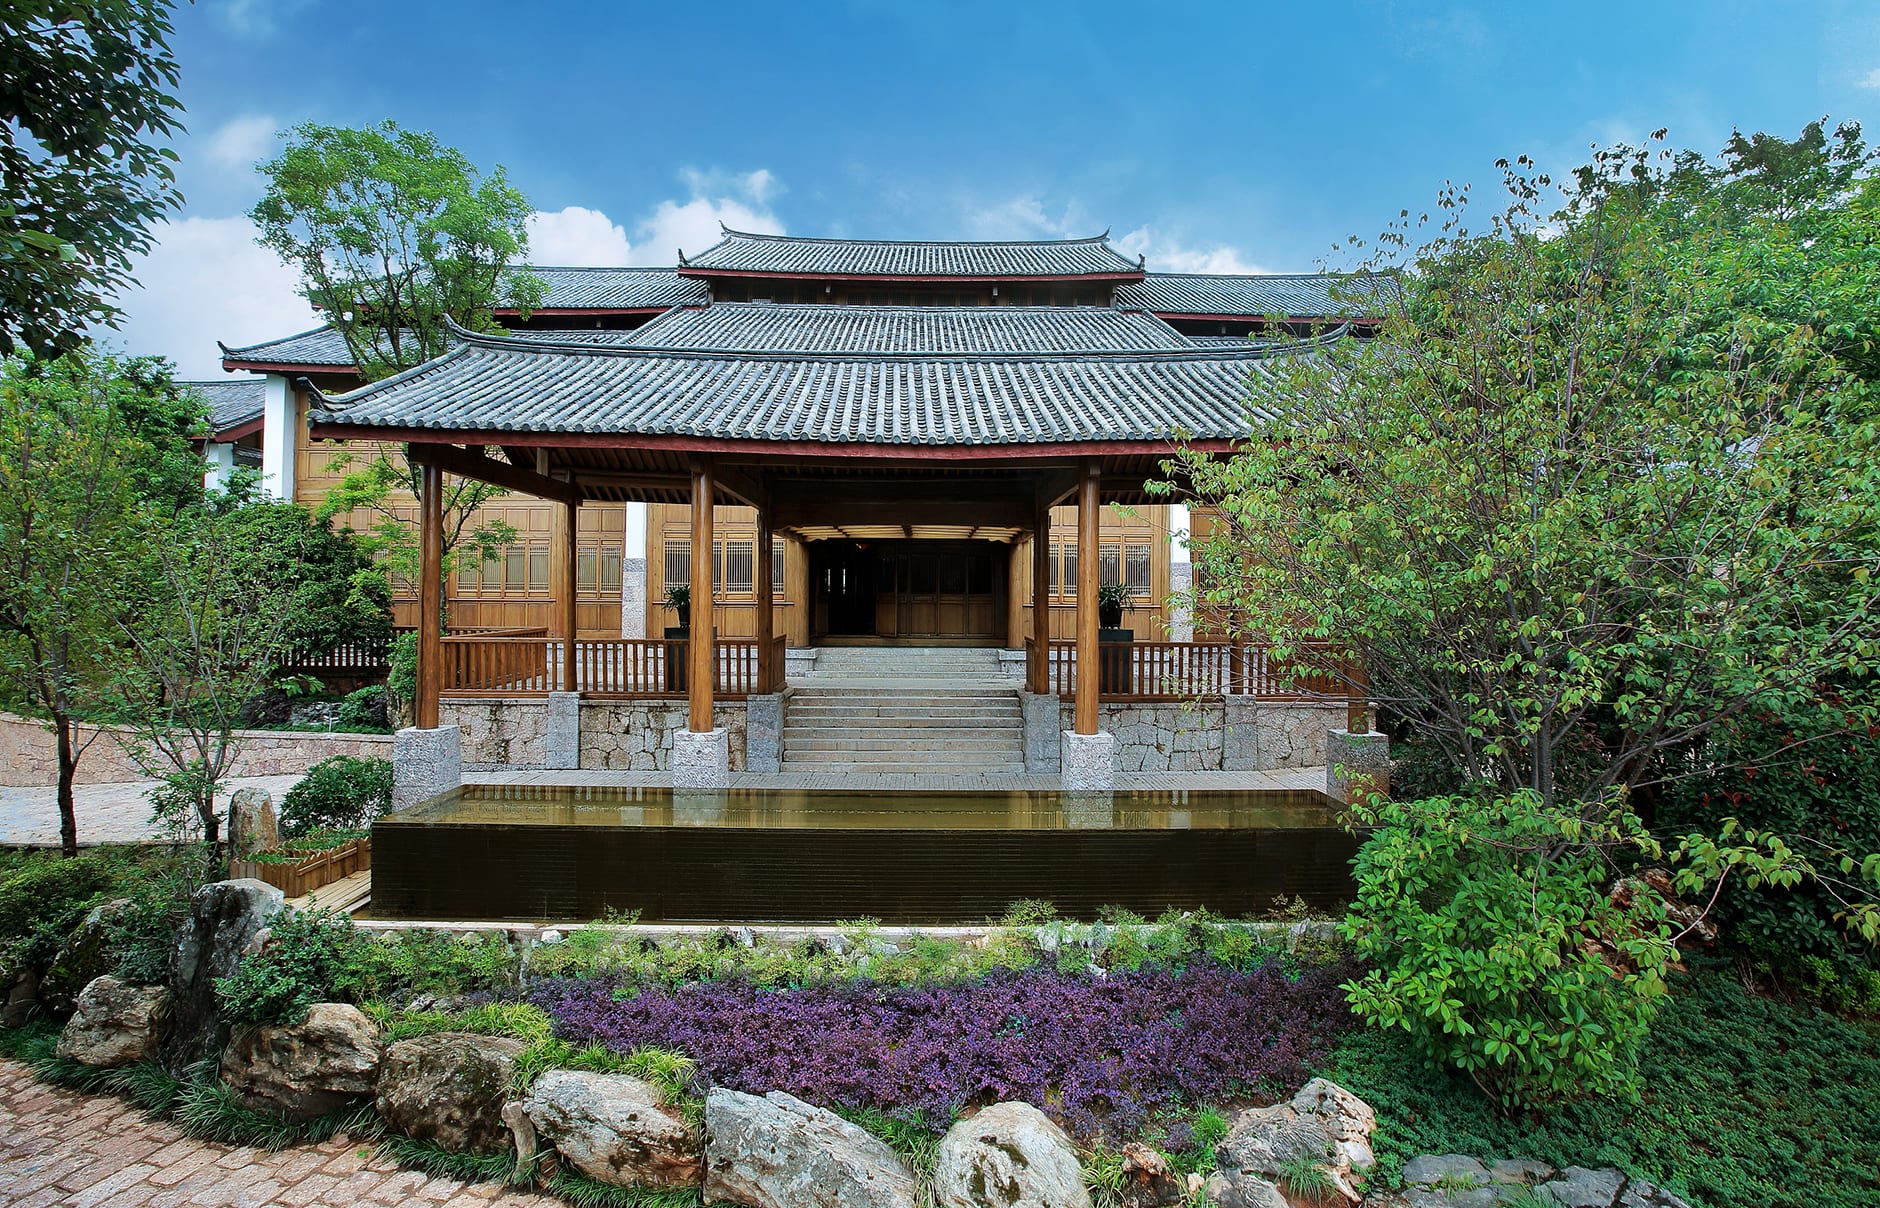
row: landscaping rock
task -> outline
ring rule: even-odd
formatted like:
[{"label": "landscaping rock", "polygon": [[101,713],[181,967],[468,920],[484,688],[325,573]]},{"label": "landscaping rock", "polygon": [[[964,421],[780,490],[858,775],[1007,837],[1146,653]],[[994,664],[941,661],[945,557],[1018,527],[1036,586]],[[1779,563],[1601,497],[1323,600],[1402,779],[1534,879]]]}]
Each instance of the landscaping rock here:
[{"label": "landscaping rock", "polygon": [[228,1028],[220,1019],[213,981],[232,975],[250,938],[284,907],[282,891],[253,878],[215,882],[197,889],[191,899],[189,917],[181,928],[170,959],[171,1029],[162,1053],[168,1067],[177,1072],[197,1062],[219,1056],[227,1040]]},{"label": "landscaping rock", "polygon": [[[1334,1191],[1354,1203],[1361,1198],[1356,1179],[1376,1165],[1368,1139],[1376,1124],[1375,1113],[1361,1099],[1326,1079],[1316,1078],[1306,1084],[1288,1103],[1241,1112],[1219,1149],[1220,1175],[1229,1191],[1246,1184],[1245,1196],[1265,1196],[1257,1184],[1273,1185],[1284,1168],[1303,1159],[1320,1165]],[[1248,1203],[1265,1202],[1256,1197]]]},{"label": "landscaping rock", "polygon": [[134,906],[129,898],[121,898],[94,907],[74,929],[56,953],[39,983],[38,996],[41,1006],[56,1018],[66,1018],[75,1009],[77,997],[94,979],[110,971],[115,965],[116,954],[110,948],[111,925]]},{"label": "landscaping rock", "polygon": [[1175,1177],[1165,1156],[1151,1147],[1135,1142],[1124,1144],[1122,1151],[1123,1186],[1119,1197],[1122,1208],[1157,1208],[1182,1202],[1188,1198],[1183,1183]]},{"label": "landscaping rock", "polygon": [[1632,1179],[1618,1170],[1571,1167],[1561,1172],[1545,1163],[1522,1159],[1506,1159],[1485,1165],[1473,1157],[1453,1155],[1420,1155],[1404,1165],[1405,1190],[1365,1201],[1367,1208],[1492,1208],[1511,1201],[1530,1186],[1542,1202],[1569,1208],[1690,1208],[1682,1199],[1642,1179]]},{"label": "landscaping rock", "polygon": [[1448,1154],[1444,1155],[1424,1155],[1413,1158],[1403,1166],[1402,1177],[1405,1184],[1433,1186],[1441,1182],[1455,1188],[1486,1185],[1492,1180],[1488,1168],[1478,1159],[1465,1155]]},{"label": "landscaping rock", "polygon": [[96,978],[78,996],[73,1014],[61,1034],[56,1051],[58,1056],[90,1066],[114,1068],[146,1060],[157,1055],[169,996],[163,987],[134,986],[107,975]]},{"label": "landscaping rock", "polygon": [[1091,1202],[1074,1146],[1064,1132],[1038,1109],[1020,1101],[990,1105],[972,1117],[952,1125],[939,1144],[934,1179],[936,1198],[947,1208],[1088,1208]]},{"label": "landscaping rock", "polygon": [[779,1091],[760,1097],[715,1087],[706,1100],[706,1162],[705,1199],[726,1201],[752,1208],[914,1208],[917,1186],[912,1172],[883,1142],[855,1125]]},{"label": "landscaping rock", "polygon": [[525,1043],[518,1039],[455,1033],[439,1033],[395,1042],[385,1052],[377,1088],[377,1111],[391,1127],[413,1139],[429,1141],[451,1151],[489,1153],[501,1151],[512,1137],[500,1115]]},{"label": "landscaping rock", "polygon": [[239,858],[280,847],[281,839],[276,812],[270,796],[264,789],[245,787],[234,792],[229,809],[229,845],[231,857]]},{"label": "landscaping rock", "polygon": [[1497,1183],[1525,1186],[1551,1179],[1559,1172],[1547,1163],[1529,1159],[1502,1159],[1490,1163],[1488,1168],[1491,1180]]},{"label": "landscaping rock", "polygon": [[221,1079],[246,1107],[291,1121],[302,1122],[335,1112],[375,1093],[381,1054],[376,1027],[356,1007],[340,1004],[315,1004],[301,1025],[263,1025],[236,1035],[222,1058]]},{"label": "landscaping rock", "polygon": [[1539,1186],[1542,1194],[1553,1199],[1565,1208],[1613,1208],[1627,1180],[1621,1172],[1611,1169],[1595,1170],[1571,1165],[1553,1179]]},{"label": "landscaping rock", "polygon": [[1218,1208],[1292,1208],[1291,1204],[1275,1184],[1266,1180],[1244,1174],[1233,1176],[1218,1171],[1208,1179],[1205,1188],[1206,1202]]},{"label": "landscaping rock", "polygon": [[7,975],[0,976],[0,1026],[17,1029],[29,1021],[39,1009],[38,991],[39,981],[37,973],[29,967],[23,966]]},{"label": "landscaping rock", "polygon": [[662,1105],[656,1088],[630,1076],[553,1069],[540,1076],[522,1107],[530,1124],[568,1161],[591,1178],[617,1186],[659,1188],[699,1186],[704,1178],[702,1143],[697,1130]]}]

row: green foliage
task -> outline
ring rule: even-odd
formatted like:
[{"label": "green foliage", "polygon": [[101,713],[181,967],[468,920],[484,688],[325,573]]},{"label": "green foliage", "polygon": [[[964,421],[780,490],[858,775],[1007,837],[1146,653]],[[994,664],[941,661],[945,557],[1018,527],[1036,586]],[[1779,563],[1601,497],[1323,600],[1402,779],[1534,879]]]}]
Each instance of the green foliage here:
[{"label": "green foliage", "polygon": [[1636,1090],[1636,1054],[1665,993],[1664,972],[1673,955],[1661,901],[1642,893],[1622,908],[1604,895],[1610,853],[1650,847],[1633,819],[1617,808],[1593,823],[1548,809],[1530,793],[1503,798],[1440,798],[1411,803],[1377,802],[1355,808],[1358,822],[1377,827],[1356,858],[1357,894],[1344,928],[1358,955],[1376,966],[1346,988],[1353,1010],[1373,1026],[1403,1031],[1426,1056],[1461,1068],[1505,1108],[1589,1094],[1617,1094]]},{"label": "green foliage", "polygon": [[190,759],[183,768],[173,768],[163,771],[159,785],[147,794],[151,809],[151,822],[161,825],[175,842],[192,843],[201,840],[201,819],[215,813],[216,785],[211,781],[200,759]]},{"label": "green foliage", "polygon": [[22,346],[46,357],[80,348],[88,328],[118,325],[122,312],[114,300],[132,281],[131,262],[154,244],[148,226],[182,203],[173,172],[177,154],[163,143],[181,129],[177,63],[169,46],[171,5],[163,0],[96,0],[85,5],[29,0],[8,5],[0,34],[0,208],[0,355]]},{"label": "green foliage", "polygon": [[210,1068],[194,1070],[179,1083],[177,1096],[168,1113],[173,1123],[188,1136],[232,1146],[244,1146],[272,1151],[298,1144],[323,1142],[342,1132],[355,1137],[375,1137],[381,1127],[372,1103],[368,1102],[303,1122],[291,1122],[246,1108]]},{"label": "green foliage", "polygon": [[314,765],[283,797],[279,823],[283,835],[292,839],[319,830],[361,831],[390,810],[393,787],[393,768],[388,759],[333,756]]},{"label": "green foliage", "polygon": [[336,988],[348,1001],[380,1000],[413,995],[456,995],[509,988],[516,983],[519,959],[506,937],[498,931],[455,936],[440,931],[402,930],[376,935],[353,928],[344,976]]},{"label": "green foliage", "polygon": [[71,859],[40,861],[28,864],[0,883],[0,963],[18,962],[43,967],[86,913],[115,882],[107,859],[90,854]]},{"label": "green foliage", "polygon": [[386,688],[382,685],[368,685],[346,695],[341,702],[337,720],[340,729],[352,732],[384,731],[388,726]]},{"label": "green foliage", "polygon": [[125,981],[153,985],[165,980],[178,928],[187,916],[190,899],[197,888],[220,877],[221,867],[209,847],[196,845],[142,853],[143,858],[126,861],[111,892],[128,900],[126,908],[112,916],[108,932],[108,949],[115,954],[114,975]]},{"label": "green foliage", "polygon": [[450,1178],[475,1183],[506,1183],[518,1178],[517,1164],[512,1154],[498,1153],[485,1155],[446,1149],[430,1142],[416,1140],[393,1133],[383,1136],[378,1147],[378,1153],[402,1166],[420,1171],[434,1178]]},{"label": "green foliage", "polygon": [[349,978],[349,959],[361,944],[349,918],[322,910],[308,911],[283,911],[271,922],[271,941],[263,952],[244,958],[232,976],[216,980],[216,992],[224,1016],[236,1025],[300,1024],[313,1004],[336,999],[338,988]]},{"label": "green foliage", "polygon": [[413,631],[400,634],[392,642],[388,656],[388,672],[386,684],[388,724],[397,725],[395,720],[401,708],[409,708],[416,700],[416,673],[418,634]]},{"label": "green foliage", "polygon": [[285,600],[286,622],[279,641],[283,649],[302,654],[322,655],[345,643],[376,645],[389,641],[392,635],[390,588],[383,569],[374,563],[367,549],[352,535],[335,531],[330,519],[319,517],[297,504],[260,498],[230,500],[217,521],[230,530],[239,546],[243,573],[263,583]]},{"label": "green foliage", "polygon": [[1880,1165],[1880,1137],[1871,1126],[1871,1087],[1880,1082],[1880,1026],[1842,1020],[1815,1008],[1747,994],[1728,968],[1699,966],[1688,976],[1674,975],[1669,995],[1640,1054],[1640,1094],[1632,1099],[1595,1098],[1565,1102],[1513,1119],[1504,1116],[1463,1076],[1436,1068],[1400,1032],[1348,1031],[1321,1072],[1374,1106],[1380,1125],[1372,1140],[1380,1162],[1379,1185],[1393,1186],[1406,1160],[1423,1153],[1460,1153],[1488,1159],[1519,1155],[1564,1166],[1616,1167],[1664,1186],[1707,1208],[1816,1208],[1829,1188],[1838,1208],[1877,1208],[1880,1192],[1871,1175]]}]

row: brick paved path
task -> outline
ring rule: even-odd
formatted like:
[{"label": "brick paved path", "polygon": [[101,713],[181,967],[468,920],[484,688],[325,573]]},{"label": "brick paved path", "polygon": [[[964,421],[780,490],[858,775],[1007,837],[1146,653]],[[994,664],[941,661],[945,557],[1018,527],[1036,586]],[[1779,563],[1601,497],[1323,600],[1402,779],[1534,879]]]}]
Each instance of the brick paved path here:
[{"label": "brick paved path", "polygon": [[371,1156],[364,1145],[333,1142],[272,1153],[187,1139],[168,1123],[151,1121],[130,1104],[112,1096],[89,1096],[40,1083],[20,1063],[0,1060],[0,1203],[15,1208],[171,1208],[188,1205],[222,1208],[361,1204],[381,1208],[567,1208],[558,1199],[491,1186],[429,1177]]}]

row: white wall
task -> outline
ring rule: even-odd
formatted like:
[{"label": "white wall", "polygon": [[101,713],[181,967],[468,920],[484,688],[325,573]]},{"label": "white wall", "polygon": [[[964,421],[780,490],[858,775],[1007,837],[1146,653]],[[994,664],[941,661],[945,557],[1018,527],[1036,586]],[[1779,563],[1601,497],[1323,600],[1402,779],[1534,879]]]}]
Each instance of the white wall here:
[{"label": "white wall", "polygon": [[294,394],[285,375],[270,374],[265,377],[262,443],[262,490],[272,497],[290,501],[294,498],[295,449],[298,423]]}]

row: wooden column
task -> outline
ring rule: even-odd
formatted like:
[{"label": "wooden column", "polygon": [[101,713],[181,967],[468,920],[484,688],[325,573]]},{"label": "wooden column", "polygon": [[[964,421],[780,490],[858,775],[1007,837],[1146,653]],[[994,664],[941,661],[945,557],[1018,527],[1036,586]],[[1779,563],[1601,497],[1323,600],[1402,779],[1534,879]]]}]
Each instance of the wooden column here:
[{"label": "wooden column", "polygon": [[779,686],[773,683],[771,649],[774,638],[774,599],[771,509],[767,506],[756,509],[753,561],[754,612],[754,634],[757,646],[756,692],[761,695],[779,691]]},{"label": "wooden column", "polygon": [[709,733],[713,728],[713,697],[717,658],[715,650],[713,560],[713,504],[715,489],[712,463],[704,458],[691,462],[692,524],[690,594],[691,635],[688,653],[689,730],[694,733]]},{"label": "wooden column", "polygon": [[1078,486],[1078,580],[1076,602],[1077,644],[1075,699],[1075,733],[1082,735],[1096,735],[1099,731],[1100,670],[1099,663],[1099,619],[1097,605],[1099,582],[1099,500],[1100,464],[1093,460],[1087,466]]},{"label": "wooden column", "polygon": [[1032,589],[1032,645],[1028,651],[1027,672],[1027,691],[1036,694],[1045,694],[1051,690],[1050,665],[1050,603],[1049,586],[1050,564],[1050,512],[1048,507],[1039,507],[1035,516],[1031,567]]},{"label": "wooden column", "polygon": [[433,730],[439,727],[439,697],[442,679],[442,644],[441,640],[442,600],[443,472],[439,466],[427,462],[422,465],[420,488],[420,569],[417,625],[419,635],[415,719],[417,728]]},{"label": "wooden column", "polygon": [[550,634],[561,639],[560,691],[577,691],[575,645],[578,630],[577,583],[577,554],[578,514],[576,505],[564,501],[555,507],[551,540],[551,596],[553,601],[549,629]]}]

